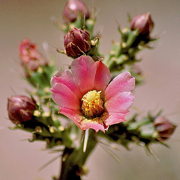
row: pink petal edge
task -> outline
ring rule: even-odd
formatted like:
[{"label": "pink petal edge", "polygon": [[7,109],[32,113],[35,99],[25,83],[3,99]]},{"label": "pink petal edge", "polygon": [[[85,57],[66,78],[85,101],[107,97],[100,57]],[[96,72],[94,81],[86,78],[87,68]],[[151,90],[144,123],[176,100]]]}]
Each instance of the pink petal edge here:
[{"label": "pink petal edge", "polygon": [[79,127],[83,130],[86,130],[92,128],[90,129],[94,129],[97,133],[100,129],[102,132],[105,132],[106,129],[105,129],[104,125],[99,123],[95,121],[94,122],[92,121],[87,122],[83,121],[81,123],[81,127]]},{"label": "pink petal edge", "polygon": [[107,86],[111,78],[111,75],[109,70],[106,66],[105,64],[100,61],[96,61],[95,64],[96,72],[94,82],[94,89],[99,90],[104,90]]},{"label": "pink petal edge", "polygon": [[70,119],[80,128],[81,128],[80,122],[82,118],[82,116],[81,116],[79,111],[77,110],[70,109],[66,108],[60,108],[60,113],[64,115]]},{"label": "pink petal edge", "polygon": [[127,113],[129,108],[130,108],[133,103],[134,97],[131,92],[122,92],[118,93],[118,94],[111,98],[107,101],[106,100],[105,106],[108,112],[111,113]]},{"label": "pink petal edge", "polygon": [[57,74],[53,76],[51,80],[51,84],[52,86],[57,83],[66,85],[72,92],[78,96],[81,96],[81,94],[78,86],[75,84],[73,76],[71,71],[67,70],[62,73],[58,72]]},{"label": "pink petal edge", "polygon": [[56,83],[56,85],[55,83],[51,89],[53,99],[60,107],[64,107],[72,109],[79,109],[80,107],[80,103],[78,97],[66,86],[64,84]]},{"label": "pink petal edge", "polygon": [[94,83],[95,73],[96,69],[94,67],[94,63],[93,59],[89,56],[80,56],[79,58],[75,59],[72,63],[71,68],[73,76],[75,80],[75,82],[79,87],[82,94],[86,93],[87,91],[92,89],[94,87]]},{"label": "pink petal edge", "polygon": [[119,113],[113,113],[109,114],[109,117],[105,120],[105,124],[108,126],[120,123],[125,121],[125,117],[127,114],[126,112],[125,114]]},{"label": "pink petal edge", "polygon": [[135,85],[135,78],[131,76],[132,75],[128,72],[124,72],[120,74],[112,80],[108,86],[105,91],[105,96],[107,101],[108,100],[112,97],[116,95],[117,93],[121,92],[125,92],[132,91],[134,89]]}]

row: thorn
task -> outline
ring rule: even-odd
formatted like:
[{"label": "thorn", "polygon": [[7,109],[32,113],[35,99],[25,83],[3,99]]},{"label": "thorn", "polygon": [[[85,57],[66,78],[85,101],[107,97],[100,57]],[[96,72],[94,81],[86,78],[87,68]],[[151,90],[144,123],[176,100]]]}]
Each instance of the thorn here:
[{"label": "thorn", "polygon": [[41,171],[45,168],[50,164],[55,161],[55,160],[61,156],[62,155],[59,155],[55,157],[49,161],[39,168],[39,171]]},{"label": "thorn", "polygon": [[153,158],[159,162],[160,162],[160,160],[157,156],[153,151],[151,147],[147,145],[145,146],[147,151],[150,155],[152,155]]},{"label": "thorn", "polygon": [[102,148],[105,152],[109,154],[119,163],[121,162],[121,161],[117,154],[115,154],[111,149],[110,150],[108,146],[106,149],[103,145],[104,144],[100,144],[100,148],[101,146]]},{"label": "thorn", "polygon": [[66,54],[66,51],[61,49],[56,49],[57,52],[62,54]]},{"label": "thorn", "polygon": [[129,24],[132,20],[132,18],[130,14],[130,13],[127,14],[128,18],[128,19]]}]

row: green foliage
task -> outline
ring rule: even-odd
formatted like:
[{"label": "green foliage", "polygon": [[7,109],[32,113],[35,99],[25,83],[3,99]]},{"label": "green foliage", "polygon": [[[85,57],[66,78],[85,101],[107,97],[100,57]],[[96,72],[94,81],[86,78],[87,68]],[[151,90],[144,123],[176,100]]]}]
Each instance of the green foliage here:
[{"label": "green foliage", "polygon": [[141,61],[137,56],[138,53],[144,49],[150,47],[149,44],[150,42],[155,40],[155,39],[147,37],[143,37],[139,34],[137,30],[131,30],[130,28],[126,28],[122,30],[119,27],[118,31],[119,30],[121,36],[121,40],[119,43],[115,42],[113,43],[112,50],[111,50],[109,55],[105,58],[104,62],[109,68],[113,76],[114,77],[121,72],[125,70],[129,70],[136,79],[136,84],[142,84],[143,80],[143,78],[142,74],[138,74],[133,68],[133,65]]},{"label": "green foliage", "polygon": [[26,78],[31,85],[38,89],[42,89],[48,87],[50,87],[50,81],[52,76],[56,69],[55,66],[51,65],[47,65],[45,66],[39,67],[37,71],[29,71],[25,70],[27,71],[27,75]]}]

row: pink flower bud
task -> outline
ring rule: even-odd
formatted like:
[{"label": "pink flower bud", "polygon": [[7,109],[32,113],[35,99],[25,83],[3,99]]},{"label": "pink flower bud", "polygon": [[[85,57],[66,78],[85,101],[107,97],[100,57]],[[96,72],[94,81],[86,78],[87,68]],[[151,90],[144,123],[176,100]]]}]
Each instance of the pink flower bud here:
[{"label": "pink flower bud", "polygon": [[138,30],[141,35],[149,36],[154,26],[154,22],[152,20],[150,13],[146,13],[146,14],[139,15],[134,17],[131,22],[130,27],[133,30]]},{"label": "pink flower bud", "polygon": [[36,104],[35,100],[26,96],[10,96],[12,97],[8,98],[8,102],[7,106],[8,114],[9,118],[13,123],[18,124],[32,119],[34,110],[36,110]]},{"label": "pink flower bud", "polygon": [[88,8],[87,7],[84,2],[83,2],[80,0],[69,0],[66,4],[64,8],[63,15],[65,21],[68,22],[74,22],[77,18],[79,14],[83,16],[87,19],[88,19],[90,15],[89,12]]},{"label": "pink flower bud", "polygon": [[71,57],[77,57],[85,53],[90,50],[91,46],[90,39],[90,35],[86,30],[82,30],[80,29],[74,28],[65,35],[64,40],[64,45],[66,50],[66,54]]},{"label": "pink flower bud", "polygon": [[35,71],[41,66],[47,65],[47,61],[45,59],[40,53],[37,49],[36,45],[28,40],[23,40],[20,45],[19,48],[19,53],[22,65],[28,69],[28,70]]},{"label": "pink flower bud", "polygon": [[165,140],[169,138],[170,138],[170,137],[173,133],[176,127],[174,124],[173,124],[168,120],[164,117],[159,117],[155,119],[154,124],[155,127],[159,135],[159,139],[161,140]]}]

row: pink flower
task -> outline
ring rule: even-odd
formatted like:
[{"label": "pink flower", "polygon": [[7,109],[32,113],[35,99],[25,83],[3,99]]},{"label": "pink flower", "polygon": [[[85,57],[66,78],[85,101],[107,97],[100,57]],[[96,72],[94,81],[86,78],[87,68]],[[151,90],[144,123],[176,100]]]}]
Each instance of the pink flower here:
[{"label": "pink flower", "polygon": [[128,109],[132,104],[134,97],[131,92],[135,86],[135,79],[129,74],[131,73],[125,72],[120,74],[110,82],[111,78],[110,72],[108,68],[100,61],[94,62],[92,58],[88,56],[81,56],[73,61],[71,66],[71,70],[68,70],[60,74],[55,75],[52,79],[52,92],[53,100],[58,104],[60,109],[60,113],[66,116],[70,119],[80,128],[84,130],[91,128],[95,130],[96,132],[100,130],[104,132],[107,130],[110,125],[116,124],[125,121],[125,117],[128,113]]}]

